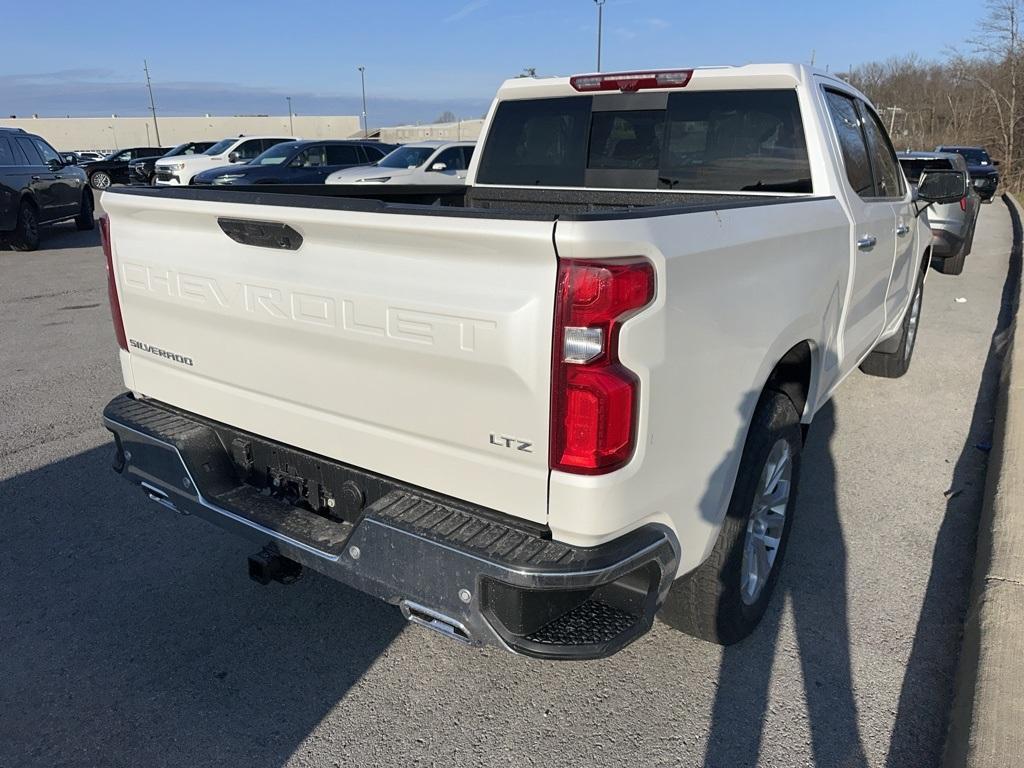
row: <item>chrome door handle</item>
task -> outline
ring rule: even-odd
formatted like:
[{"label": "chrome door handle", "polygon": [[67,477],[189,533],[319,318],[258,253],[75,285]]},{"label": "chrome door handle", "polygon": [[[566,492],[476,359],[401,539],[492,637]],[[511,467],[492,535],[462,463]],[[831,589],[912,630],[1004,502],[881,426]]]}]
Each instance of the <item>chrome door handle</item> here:
[{"label": "chrome door handle", "polygon": [[41,177],[37,175],[30,176],[32,181],[37,181],[41,180]]},{"label": "chrome door handle", "polygon": [[872,235],[866,235],[861,237],[857,241],[857,246],[859,250],[867,251],[872,249],[877,244],[877,238]]},{"label": "chrome door handle", "polygon": [[910,232],[910,227],[904,224],[899,224],[896,229],[896,235],[901,237],[904,236]]}]

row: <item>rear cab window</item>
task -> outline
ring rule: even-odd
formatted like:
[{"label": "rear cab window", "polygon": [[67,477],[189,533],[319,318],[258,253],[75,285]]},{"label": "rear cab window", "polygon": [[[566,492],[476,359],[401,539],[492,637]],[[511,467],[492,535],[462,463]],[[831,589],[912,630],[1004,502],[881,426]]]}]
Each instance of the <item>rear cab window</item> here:
[{"label": "rear cab window", "polygon": [[917,184],[922,173],[926,171],[937,170],[948,170],[953,169],[953,165],[949,160],[942,158],[900,158],[899,162],[903,169],[908,181],[912,184]]},{"label": "rear cab window", "polygon": [[736,192],[812,193],[810,166],[796,90],[761,90],[624,93],[506,101],[498,105],[481,157],[476,183],[496,185]]}]

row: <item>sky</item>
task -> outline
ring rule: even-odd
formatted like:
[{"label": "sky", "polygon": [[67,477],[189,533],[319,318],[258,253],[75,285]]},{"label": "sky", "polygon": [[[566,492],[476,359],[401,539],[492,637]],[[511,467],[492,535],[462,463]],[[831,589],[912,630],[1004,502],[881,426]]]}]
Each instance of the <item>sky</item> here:
[{"label": "sky", "polygon": [[[4,65],[0,73],[0,115],[145,116],[149,107],[142,66],[148,59],[158,115],[287,114],[287,95],[296,114],[360,114],[360,65],[365,67],[368,121],[373,126],[430,121],[447,110],[462,118],[482,117],[500,82],[532,66],[539,76],[592,72],[596,67],[597,12],[593,0],[322,0],[133,2],[48,0],[44,17],[33,2],[0,0],[0,32]],[[826,0],[714,0],[605,0],[601,69],[612,70],[810,60],[833,71],[913,52],[926,59],[937,58],[971,34],[984,9],[981,0],[928,0],[926,14],[913,11],[922,0],[859,0],[850,4]]]}]

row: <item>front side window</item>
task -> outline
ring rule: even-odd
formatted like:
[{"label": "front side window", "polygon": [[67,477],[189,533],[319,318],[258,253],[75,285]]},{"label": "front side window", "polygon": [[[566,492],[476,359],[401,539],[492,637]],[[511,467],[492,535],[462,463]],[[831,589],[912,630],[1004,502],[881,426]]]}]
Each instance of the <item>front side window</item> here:
[{"label": "front side window", "polygon": [[37,137],[33,137],[32,141],[42,157],[44,162],[48,164],[53,161],[60,163],[61,161],[60,155],[45,141]]},{"label": "front side window", "polygon": [[41,157],[35,147],[32,141],[28,138],[19,137],[16,141],[17,147],[21,151],[25,165],[36,166],[44,164]]},{"label": "front side window", "polygon": [[432,166],[437,163],[442,163],[446,166],[445,170],[451,171],[456,170],[465,170],[466,166],[464,160],[464,156],[460,147],[452,147],[442,152],[435,157],[431,163]]},{"label": "front side window", "polygon": [[433,147],[420,147],[404,146],[397,149],[390,153],[377,164],[381,167],[392,168],[416,168],[423,164],[435,151]]},{"label": "front side window", "polygon": [[[325,147],[322,145],[315,145],[306,148],[302,151],[291,161],[290,166],[297,168],[313,168],[322,166],[326,164],[325,157]],[[269,150],[264,156],[269,155]]]},{"label": "front side window", "polygon": [[642,105],[630,94],[503,102],[497,109],[476,177],[480,183],[604,188],[811,193],[811,173],[797,95],[794,90],[749,90],[652,94]]},{"label": "front side window", "polygon": [[265,148],[261,139],[252,139],[241,143],[232,153],[237,153],[239,160],[252,160],[261,154]]},{"label": "front side window", "polygon": [[904,189],[895,154],[888,137],[877,116],[866,104],[860,101],[859,105],[864,117],[863,122],[873,165],[876,183],[875,195],[879,197],[896,198],[903,196]]},{"label": "front side window", "polygon": [[869,157],[861,125],[861,120],[853,100],[845,95],[829,90],[826,96],[833,124],[839,141],[848,180],[852,188],[861,198],[874,197],[874,187]]},{"label": "front side window", "polygon": [[278,165],[285,162],[296,149],[296,145],[290,142],[277,145],[265,151],[256,157],[251,163],[255,165]]},{"label": "front side window", "polygon": [[214,144],[206,150],[203,154],[211,156],[216,156],[226,151],[235,141],[235,139],[224,139]]}]

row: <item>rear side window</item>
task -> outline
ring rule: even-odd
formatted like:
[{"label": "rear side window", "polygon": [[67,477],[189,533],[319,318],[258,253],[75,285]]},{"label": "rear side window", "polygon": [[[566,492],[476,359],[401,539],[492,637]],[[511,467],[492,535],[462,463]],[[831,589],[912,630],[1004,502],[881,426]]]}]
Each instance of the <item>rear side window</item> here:
[{"label": "rear side window", "polygon": [[812,192],[810,167],[795,90],[750,90],[612,96],[569,98],[504,102],[498,107],[476,178],[479,183],[604,188],[739,191]]},{"label": "rear side window", "polygon": [[861,197],[874,197],[874,187],[869,158],[859,115],[853,100],[846,96],[833,91],[825,91],[832,120],[840,145],[847,177],[853,190]]},{"label": "rear side window", "polygon": [[0,137],[0,166],[9,166],[20,165],[20,162],[15,160],[14,152],[10,144],[6,138]]},{"label": "rear side window", "polygon": [[953,164],[948,160],[940,158],[930,159],[916,159],[904,158],[899,161],[907,178],[910,183],[915,184],[919,181],[921,175],[924,171],[937,170],[950,170]]},{"label": "rear side window", "polygon": [[327,145],[326,150],[326,164],[331,166],[336,165],[356,165],[363,162],[359,151],[359,147],[354,145]]}]

